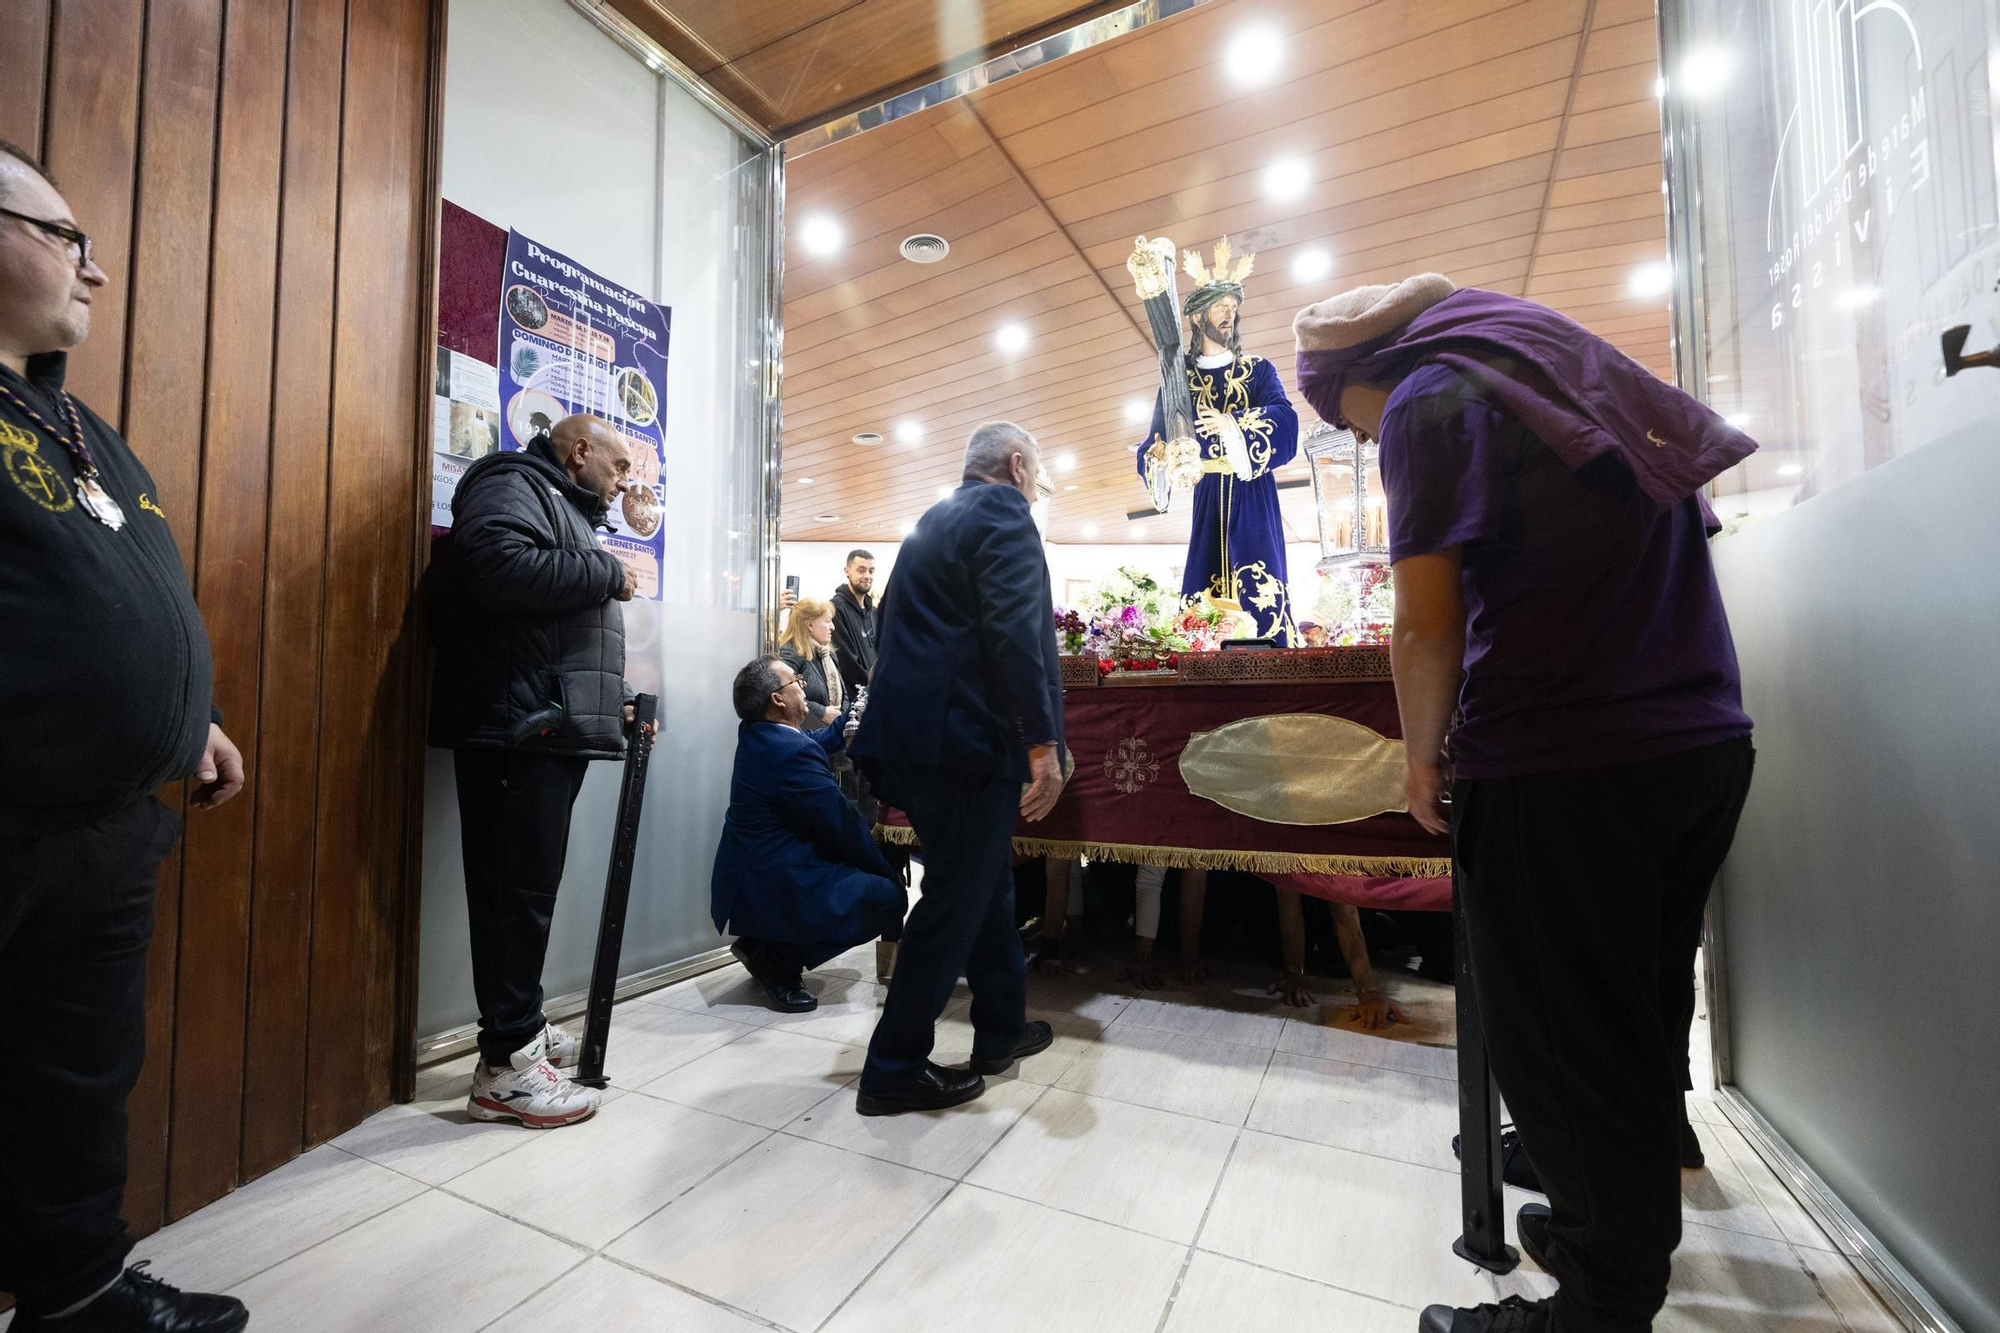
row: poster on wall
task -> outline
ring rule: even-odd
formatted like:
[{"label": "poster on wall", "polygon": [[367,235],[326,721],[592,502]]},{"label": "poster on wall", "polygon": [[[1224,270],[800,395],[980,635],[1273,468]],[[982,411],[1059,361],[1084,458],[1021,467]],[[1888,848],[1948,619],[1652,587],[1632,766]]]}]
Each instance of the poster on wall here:
[{"label": "poster on wall", "polygon": [[636,574],[639,597],[659,599],[664,540],[660,480],[663,462],[670,310],[602,277],[564,255],[510,229],[502,278],[498,327],[497,391],[501,448],[518,449],[569,414],[590,413],[611,422],[625,438],[632,455],[631,479],[620,502],[611,507],[604,545]]},{"label": "poster on wall", "polygon": [[437,349],[436,378],[433,424],[433,454],[432,526],[446,529],[452,524],[451,506],[460,479],[476,460],[500,449],[502,436],[496,367],[440,344]]}]

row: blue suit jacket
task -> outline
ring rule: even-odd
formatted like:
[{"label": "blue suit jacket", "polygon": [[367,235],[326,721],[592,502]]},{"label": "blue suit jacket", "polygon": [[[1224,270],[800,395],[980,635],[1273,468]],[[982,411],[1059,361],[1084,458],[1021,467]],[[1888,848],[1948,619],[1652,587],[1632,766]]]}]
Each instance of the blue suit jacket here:
[{"label": "blue suit jacket", "polygon": [[824,957],[873,937],[902,914],[905,893],[872,837],[869,826],[839,790],[828,757],[840,749],[847,715],[826,727],[806,733],[784,724],[760,721],[741,724],[729,805],[712,875],[712,917],[717,930],[795,944],[825,943]]},{"label": "blue suit jacket", "polygon": [[1061,681],[1049,578],[1042,544],[1025,497],[1007,485],[968,482],[925,514],[901,547],[878,618],[878,654],[863,720],[849,751],[893,802],[900,776],[938,769],[968,780],[1029,780],[1029,745],[1064,740]]}]

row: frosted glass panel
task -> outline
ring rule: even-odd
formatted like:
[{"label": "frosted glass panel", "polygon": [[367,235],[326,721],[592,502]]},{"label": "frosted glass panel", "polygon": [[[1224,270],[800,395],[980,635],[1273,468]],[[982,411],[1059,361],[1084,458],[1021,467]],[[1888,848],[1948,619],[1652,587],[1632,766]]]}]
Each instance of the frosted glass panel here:
[{"label": "frosted glass panel", "polygon": [[[661,601],[627,604],[627,677],[639,691],[660,695],[662,726],[650,781],[623,956],[626,974],[685,959],[719,944],[707,920],[708,876],[724,810],[736,734],[727,691],[733,672],[759,649],[761,435],[771,202],[769,162],[758,147],[672,81],[661,77],[561,0],[451,0],[442,176],[445,197],[501,228],[514,228],[671,307],[672,330],[666,398],[667,457],[661,490],[668,500]],[[475,1021],[451,755],[428,752],[418,1029],[428,1037]],[[544,978],[550,996],[581,990],[588,980],[620,777],[618,763],[594,763],[578,802]],[[534,70],[535,96],[512,74],[525,64]]]}]

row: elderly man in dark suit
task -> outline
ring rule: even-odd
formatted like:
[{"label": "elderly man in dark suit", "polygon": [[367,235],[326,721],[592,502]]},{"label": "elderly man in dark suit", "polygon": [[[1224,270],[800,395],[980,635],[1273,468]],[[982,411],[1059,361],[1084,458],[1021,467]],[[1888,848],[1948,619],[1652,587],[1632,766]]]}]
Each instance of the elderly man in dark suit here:
[{"label": "elderly man in dark suit", "polygon": [[841,792],[829,759],[841,750],[849,713],[814,731],[804,729],[810,709],[799,676],[785,660],[764,655],[742,668],[733,685],[733,705],[741,721],[730,800],[712,875],[712,916],[717,929],[739,935],[732,950],[769,994],[772,1007],[786,1013],[815,1009],[818,1001],[802,987],[802,971],[897,927],[907,903],[902,884],[872,838],[871,828]]},{"label": "elderly man in dark suit", "polygon": [[[924,891],[907,922],[894,976],[860,1081],[858,1111],[868,1116],[953,1106],[983,1093],[982,1073],[998,1073],[1051,1044],[1050,1025],[1025,1020],[1025,958],[1014,924],[1010,839],[1017,816],[1039,821],[1062,792],[1062,695],[1049,578],[1040,537],[1030,512],[1041,464],[1034,437],[1009,422],[977,426],[967,443],[961,488],[927,512],[899,551],[896,578],[881,609],[869,707],[850,751],[884,798],[907,812],[924,852]],[[971,985],[975,1038],[971,1070],[949,1070],[930,1061],[936,1022],[961,974]]]}]

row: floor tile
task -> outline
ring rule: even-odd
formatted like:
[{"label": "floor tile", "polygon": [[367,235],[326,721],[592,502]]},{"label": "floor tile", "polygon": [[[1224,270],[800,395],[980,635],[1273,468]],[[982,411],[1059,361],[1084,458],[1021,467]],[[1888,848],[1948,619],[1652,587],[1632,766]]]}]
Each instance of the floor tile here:
[{"label": "floor tile", "polygon": [[758,1030],[642,1087],[645,1094],[773,1129],[783,1128],[859,1076],[865,1053],[862,1049],[789,1033]]},{"label": "floor tile", "polygon": [[556,1131],[535,1131],[515,1124],[474,1122],[465,1115],[466,1094],[462,1091],[452,1097],[389,1106],[356,1127],[332,1141],[336,1147],[429,1184],[440,1184],[525,1145],[541,1132],[573,1132],[573,1128]]},{"label": "floor tile", "polygon": [[1270,1054],[1242,1045],[1113,1024],[1098,1041],[1088,1046],[1055,1085],[1068,1091],[1081,1092],[1239,1126],[1252,1107]]},{"label": "floor tile", "polygon": [[[1197,1247],[1417,1309],[1434,1301],[1467,1306],[1513,1294],[1541,1297],[1553,1290],[1553,1281],[1528,1265],[1499,1278],[1456,1257],[1449,1246],[1460,1231],[1460,1184],[1456,1174],[1245,1130],[1241,1133]],[[1506,1207],[1510,1242],[1515,1201],[1511,1196]]]},{"label": "floor tile", "polygon": [[1186,1252],[1183,1247],[962,1184],[933,1212],[827,1325],[823,1333],[1014,1333],[1154,1333]]},{"label": "floor tile", "polygon": [[605,1069],[608,1078],[617,1087],[633,1089],[751,1034],[756,1028],[704,1014],[658,1005],[639,1004],[619,1007],[607,1037]]},{"label": "floor tile", "polygon": [[1848,1260],[1837,1254],[1794,1246],[1802,1265],[1816,1280],[1823,1295],[1840,1316],[1843,1328],[1854,1333],[1903,1333],[1904,1327],[1867,1285],[1859,1272]]},{"label": "floor tile", "polygon": [[748,1153],[610,1246],[607,1254],[796,1331],[816,1329],[953,1185],[946,1180],[856,1154],[780,1135]]},{"label": "floor tile", "polygon": [[1132,1002],[1132,996],[1112,987],[1107,987],[1084,976],[1050,979],[1031,973],[1028,978],[1028,1006],[1036,1011],[1067,1013],[1070,1017],[1109,1024]]},{"label": "floor tile", "polygon": [[358,1223],[410,1199],[426,1188],[419,1182],[326,1145],[309,1152],[180,1221],[138,1242],[134,1260],[153,1260],[161,1277],[184,1289],[217,1291],[226,1289]]},{"label": "floor tile", "polygon": [[596,1257],[512,1311],[491,1328],[497,1333],[528,1329],[574,1329],[592,1333],[769,1333],[767,1326],[607,1260]]},{"label": "floor tile", "polygon": [[1833,1251],[1837,1248],[1812,1216],[1757,1153],[1746,1137],[1732,1126],[1719,1126],[1696,1131],[1703,1137],[1706,1155],[1712,1163],[1719,1152],[1725,1155],[1734,1171],[1747,1182],[1765,1207],[1782,1238],[1797,1246]]},{"label": "floor tile", "polygon": [[[1053,1084],[1065,1074],[1085,1049],[1099,1038],[1107,1026],[1104,1022],[1077,1018],[1064,1012],[1029,1009],[1027,1018],[1051,1023],[1055,1038],[1048,1050],[1014,1064],[1003,1074],[989,1077],[988,1082],[1014,1080],[1043,1085]],[[975,1034],[967,1013],[962,1009],[939,1020],[932,1061],[949,1066],[964,1066],[969,1062]]]},{"label": "floor tile", "polygon": [[1253,1046],[1266,1051],[1273,1049],[1289,1019],[1274,1000],[1245,1000],[1232,994],[1203,996],[1203,1004],[1141,998],[1124,1007],[1116,1019],[1116,1025],[1130,1025]]},{"label": "floor tile", "polygon": [[251,1309],[253,1327],[295,1333],[349,1333],[354,1330],[422,1330],[426,1333],[467,1333],[480,1329],[582,1261],[579,1250],[442,1192],[429,1191],[280,1264],[232,1291]]},{"label": "floor tile", "polygon": [[1283,1053],[1339,1060],[1427,1076],[1457,1079],[1457,1053],[1455,1048],[1420,1044],[1402,1037],[1400,1028],[1390,1030],[1399,1035],[1383,1035],[1327,1026],[1319,1022],[1296,1018],[1289,1021],[1276,1046]]},{"label": "floor tile", "polygon": [[1185,1244],[1192,1243],[1237,1133],[1233,1126],[1052,1088],[968,1177],[968,1183]]},{"label": "floor tile", "polygon": [[1790,1199],[1733,1127],[1703,1126],[1696,1130],[1704,1145],[1705,1169],[1681,1171],[1683,1218],[1688,1222],[1781,1241],[1787,1238],[1766,1203],[1766,1196],[1774,1191]]},{"label": "floor tile", "polygon": [[1274,1056],[1247,1122],[1252,1129],[1450,1171],[1458,1170],[1450,1142],[1459,1129],[1458,1082],[1363,1065],[1279,1053]]},{"label": "floor tile", "polygon": [[622,1098],[585,1125],[544,1133],[526,1147],[454,1179],[448,1187],[455,1194],[593,1249],[601,1247],[687,1191],[710,1173],[768,1137],[768,1130],[645,1096]]},{"label": "floor tile", "polygon": [[468,1086],[479,1055],[476,1049],[448,1060],[431,1064],[418,1069],[415,1082],[415,1099],[420,1101],[434,1098],[453,1088],[462,1090]]},{"label": "floor tile", "polygon": [[1668,1303],[1653,1322],[1656,1333],[1841,1333],[1840,1318],[1792,1246],[1740,1233],[1692,1225],[1684,1227],[1681,1246],[1675,1255]]},{"label": "floor tile", "polygon": [[819,1000],[818,1008],[807,1013],[775,1015],[768,1027],[774,1031],[787,1031],[853,1046],[866,1047],[879,1020],[887,988],[868,981],[807,976],[804,987]]},{"label": "floor tile", "polygon": [[1183,1280],[1163,1333],[1269,1333],[1282,1329],[1323,1330],[1340,1333],[1410,1333],[1418,1318],[1417,1311],[1212,1254],[1196,1253]]},{"label": "floor tile", "polygon": [[842,1090],[786,1128],[787,1134],[947,1177],[961,1179],[1013,1126],[1043,1092],[1041,1085],[1007,1078],[988,1078],[985,1093],[976,1101],[940,1111],[881,1117],[862,1117],[855,1110],[856,1090]]},{"label": "floor tile", "polygon": [[1685,1093],[1685,1102],[1690,1120],[1698,1129],[1702,1124],[1726,1125],[1730,1123],[1721,1107],[1716,1101],[1712,1092],[1698,1090]]},{"label": "floor tile", "polygon": [[719,969],[642,997],[647,1002],[666,1007],[705,1014],[753,1026],[765,1026],[780,1015],[769,1006],[764,989],[738,964],[731,963]]}]

